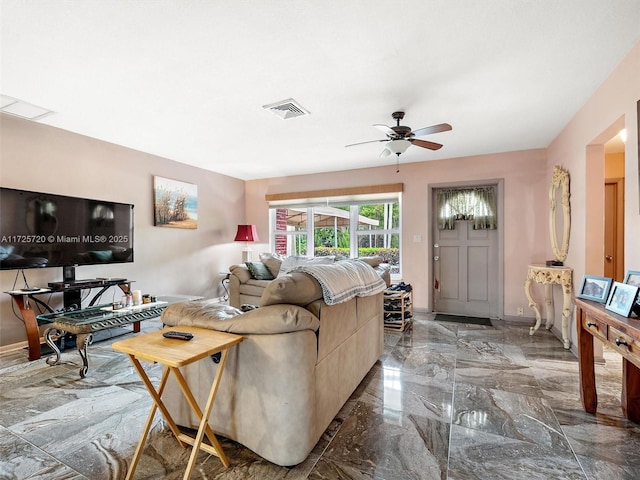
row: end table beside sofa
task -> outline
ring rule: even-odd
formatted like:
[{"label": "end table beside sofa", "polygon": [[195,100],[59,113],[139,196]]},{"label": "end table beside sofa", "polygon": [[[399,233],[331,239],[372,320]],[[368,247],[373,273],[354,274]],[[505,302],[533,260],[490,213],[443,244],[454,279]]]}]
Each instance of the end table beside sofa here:
[{"label": "end table beside sofa", "polygon": [[[113,349],[126,353],[152,397],[153,403],[137,447],[126,475],[126,480],[133,479],[136,468],[142,454],[145,443],[152,426],[157,409],[161,410],[170,429],[182,446],[190,445],[193,447],[183,479],[189,479],[195,466],[198,453],[202,450],[218,457],[226,468],[230,463],[208,422],[213,406],[226,360],[230,349],[242,341],[242,337],[207,329],[182,327],[191,337],[191,341],[185,343],[184,340],[164,337],[166,330],[153,332],[119,341],[113,344]],[[167,381],[171,374],[179,382],[183,394],[195,415],[200,419],[197,434],[193,436],[180,432],[171,415],[167,410],[161,397]],[[205,404],[200,404],[194,400],[193,395],[181,374],[180,368],[210,355],[219,355],[219,373],[213,380]],[[140,361],[164,365],[161,381],[156,389],[153,385]],[[210,443],[203,443],[205,435]]]},{"label": "end table beside sofa", "polygon": [[[356,297],[342,303],[330,305],[325,302],[320,284],[309,273],[293,272],[269,281],[261,295],[260,307],[245,313],[236,308],[211,301],[191,302],[169,306],[162,315],[163,323],[170,326],[191,325],[242,335],[245,339],[229,355],[220,385],[215,407],[209,423],[216,433],[241,443],[270,462],[284,466],[296,465],[306,458],[344,404],[383,352],[383,293]],[[198,401],[205,398],[218,367],[213,359],[205,359],[186,366],[182,373]],[[199,422],[182,396],[178,385],[170,379],[163,398],[177,424],[194,429]]]}]

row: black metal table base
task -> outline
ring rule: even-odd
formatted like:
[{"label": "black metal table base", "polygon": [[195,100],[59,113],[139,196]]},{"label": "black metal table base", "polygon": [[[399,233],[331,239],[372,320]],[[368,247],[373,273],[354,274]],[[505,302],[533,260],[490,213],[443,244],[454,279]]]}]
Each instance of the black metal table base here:
[{"label": "black metal table base", "polygon": [[[46,363],[49,365],[55,365],[60,361],[61,353],[56,341],[68,333],[66,331],[56,327],[50,327],[45,332],[44,337],[48,346],[53,350],[54,354],[46,358]],[[89,365],[88,361],[87,348],[92,342],[92,333],[79,333],[76,337],[76,346],[79,354],[82,360],[83,364],[79,371],[79,374],[81,378],[85,377],[88,371]]]}]

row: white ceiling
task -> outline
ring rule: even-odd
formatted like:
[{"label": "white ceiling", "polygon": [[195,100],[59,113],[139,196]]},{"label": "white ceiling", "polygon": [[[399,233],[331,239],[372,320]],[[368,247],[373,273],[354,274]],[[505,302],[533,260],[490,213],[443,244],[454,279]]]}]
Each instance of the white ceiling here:
[{"label": "white ceiling", "polygon": [[[233,0],[157,0],[153,1],[107,0],[1,0],[1,93],[56,111],[40,122],[242,179],[251,179],[395,164],[392,157],[378,158],[384,144],[375,143],[345,148],[345,144],[385,138],[372,124],[394,125],[391,112],[406,110],[405,124],[415,129],[442,122],[451,123],[454,130],[421,138],[445,144],[436,152],[413,146],[401,156],[401,162],[416,162],[497,152],[546,147],[640,39],[640,0],[406,0],[399,2],[376,0]],[[308,116],[282,120],[261,107],[291,97],[312,113]]]}]

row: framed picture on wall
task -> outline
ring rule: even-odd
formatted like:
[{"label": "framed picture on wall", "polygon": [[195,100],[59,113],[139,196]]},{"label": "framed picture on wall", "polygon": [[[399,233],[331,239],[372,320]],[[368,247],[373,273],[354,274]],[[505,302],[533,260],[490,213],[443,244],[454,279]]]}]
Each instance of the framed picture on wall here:
[{"label": "framed picture on wall", "polygon": [[198,218],[197,214],[198,200],[197,185],[161,177],[155,175],[154,180],[154,226],[192,229],[196,229],[198,225]]},{"label": "framed picture on wall", "polygon": [[619,282],[615,282],[612,287],[605,308],[625,317],[628,317],[635,302],[635,299],[638,292],[638,287],[633,285],[629,285]]},{"label": "framed picture on wall", "polygon": [[586,299],[602,303],[606,303],[613,280],[610,278],[598,276],[584,275],[582,281],[580,288],[577,295],[580,298]]}]

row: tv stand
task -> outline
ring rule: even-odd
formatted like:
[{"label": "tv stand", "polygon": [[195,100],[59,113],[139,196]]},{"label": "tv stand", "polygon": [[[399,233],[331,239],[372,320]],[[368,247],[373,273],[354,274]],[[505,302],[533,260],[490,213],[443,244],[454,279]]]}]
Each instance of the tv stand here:
[{"label": "tv stand", "polygon": [[[55,312],[49,305],[37,298],[37,295],[59,293],[63,293],[63,304],[65,309],[81,309],[82,290],[101,288],[88,303],[90,307],[94,305],[103,293],[111,287],[117,286],[125,293],[130,293],[130,286],[132,282],[124,278],[115,279],[88,279],[84,281],[72,281],[52,282],[48,283],[49,288],[42,288],[36,291],[30,290],[16,290],[7,292],[19,308],[25,327],[27,337],[29,356],[29,361],[41,358],[40,336],[36,314],[30,305],[30,301],[37,303],[45,308],[49,313]],[[134,331],[139,331],[139,324],[134,324]]]},{"label": "tv stand", "polygon": [[63,303],[65,308],[71,308],[75,305],[76,310],[81,308],[82,290],[100,288],[90,301],[89,306],[93,306],[103,293],[112,286],[118,286],[125,294],[130,292],[130,282],[123,278],[111,279],[94,279],[89,279],[55,282],[50,282],[48,285],[53,292],[63,292]]}]

